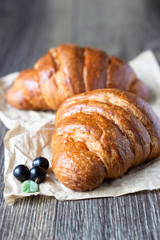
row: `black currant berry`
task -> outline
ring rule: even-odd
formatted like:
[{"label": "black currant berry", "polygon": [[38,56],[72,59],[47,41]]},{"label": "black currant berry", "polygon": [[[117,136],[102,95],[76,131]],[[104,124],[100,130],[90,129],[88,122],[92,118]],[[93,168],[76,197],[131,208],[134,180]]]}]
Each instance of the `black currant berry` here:
[{"label": "black currant berry", "polygon": [[18,180],[21,182],[23,182],[29,178],[29,169],[24,165],[19,165],[17,166],[16,166],[13,172],[13,174],[16,178]]},{"label": "black currant berry", "polygon": [[46,177],[46,173],[45,169],[39,166],[34,166],[30,171],[30,179],[34,181],[38,184],[44,181]]},{"label": "black currant berry", "polygon": [[32,166],[39,166],[45,169],[46,171],[48,169],[49,165],[49,163],[47,159],[43,157],[37,157],[39,158],[35,158],[32,164]]}]

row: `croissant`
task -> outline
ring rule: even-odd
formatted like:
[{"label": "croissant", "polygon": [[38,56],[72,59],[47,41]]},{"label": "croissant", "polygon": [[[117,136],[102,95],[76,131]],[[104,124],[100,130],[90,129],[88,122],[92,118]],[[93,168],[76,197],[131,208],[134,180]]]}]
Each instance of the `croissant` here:
[{"label": "croissant", "polygon": [[117,88],[135,93],[144,99],[148,99],[148,91],[146,87],[138,78],[130,66],[120,59],[113,56],[110,57],[103,51],[89,47],[84,48],[73,44],[62,44],[55,48],[49,50],[49,51],[46,55],[39,59],[32,69],[25,70],[21,72],[6,96],[7,101],[16,108],[29,110],[30,109],[35,110],[46,109],[57,110],[60,105],[67,99],[79,93],[96,89],[109,88]]},{"label": "croissant", "polygon": [[52,166],[54,172],[59,181],[69,188],[74,190],[83,191],[91,190],[99,185],[105,178],[112,179],[116,178],[124,174],[127,170],[140,164],[146,160],[153,159],[160,155],[160,123],[158,118],[146,101],[132,93],[127,92],[115,89],[104,89],[100,90],[95,90],[85,93],[80,94],[67,100],[60,107],[56,115],[55,129],[53,133],[52,142],[53,157]]}]

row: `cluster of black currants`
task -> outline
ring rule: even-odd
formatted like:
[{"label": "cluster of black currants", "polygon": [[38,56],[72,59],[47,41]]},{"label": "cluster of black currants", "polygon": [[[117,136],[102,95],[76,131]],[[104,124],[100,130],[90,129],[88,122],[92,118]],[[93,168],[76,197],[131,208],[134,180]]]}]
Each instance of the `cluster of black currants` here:
[{"label": "cluster of black currants", "polygon": [[[35,192],[35,188],[37,192],[38,186],[38,184],[44,181],[46,177],[46,173],[48,168],[49,168],[49,163],[47,159],[43,157],[39,157],[34,159],[32,165],[33,166],[29,171],[29,168],[28,167],[24,165],[20,165],[16,166],[13,172],[13,174],[16,178],[18,180],[23,183],[22,191],[25,192]],[[31,189],[32,187],[33,189],[33,190]]]}]

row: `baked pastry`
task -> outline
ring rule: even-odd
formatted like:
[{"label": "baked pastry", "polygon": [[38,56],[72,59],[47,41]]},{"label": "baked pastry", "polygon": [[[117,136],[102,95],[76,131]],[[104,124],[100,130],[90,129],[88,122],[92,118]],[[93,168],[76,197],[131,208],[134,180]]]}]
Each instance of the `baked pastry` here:
[{"label": "baked pastry", "polygon": [[9,103],[15,107],[21,109],[44,110],[46,109],[57,110],[60,105],[67,99],[79,93],[96,89],[109,88],[115,88],[133,92],[146,100],[148,97],[148,91],[145,85],[138,78],[130,66],[120,59],[112,56],[110,57],[103,51],[88,47],[84,48],[73,44],[62,44],[55,48],[49,50],[49,52],[43,57],[39,59],[32,69],[25,70],[20,73],[13,86],[9,91],[6,98]]},{"label": "baked pastry", "polygon": [[116,178],[122,175],[129,169],[140,164],[146,160],[150,160],[160,155],[160,123],[158,118],[146,101],[134,94],[120,90],[114,89],[102,89],[80,94],[67,100],[60,107],[56,115],[55,129],[53,134],[52,143],[53,156],[52,165],[53,170],[59,181],[69,188],[80,191],[85,191],[90,190],[96,187],[106,178]]}]

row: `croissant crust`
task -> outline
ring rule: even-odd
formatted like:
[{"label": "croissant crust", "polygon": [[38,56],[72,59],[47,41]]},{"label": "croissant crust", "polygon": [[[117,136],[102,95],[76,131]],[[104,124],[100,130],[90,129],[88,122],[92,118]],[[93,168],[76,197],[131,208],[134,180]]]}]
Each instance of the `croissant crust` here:
[{"label": "croissant crust", "polygon": [[61,105],[57,112],[56,119],[55,128],[52,139],[53,160],[52,165],[53,170],[59,181],[69,188],[80,191],[85,191],[90,190],[96,187],[106,178],[116,178],[122,175],[129,169],[140,164],[146,160],[153,159],[160,155],[160,124],[158,118],[147,102],[134,94],[115,89],[104,89],[102,90],[96,90],[81,94],[69,99]]},{"label": "croissant crust", "polygon": [[47,54],[38,60],[32,69],[25,70],[21,72],[11,88],[8,92],[6,98],[9,103],[15,107],[21,109],[31,109],[35,110],[42,109],[46,109],[57,110],[60,105],[67,99],[79,93],[96,89],[109,88],[115,88],[133,92],[146,100],[148,97],[148,91],[146,87],[138,78],[130,66],[120,59],[113,56],[108,56],[105,52],[95,48],[87,47],[83,48],[73,44],[62,44],[55,48],[49,50]]}]

